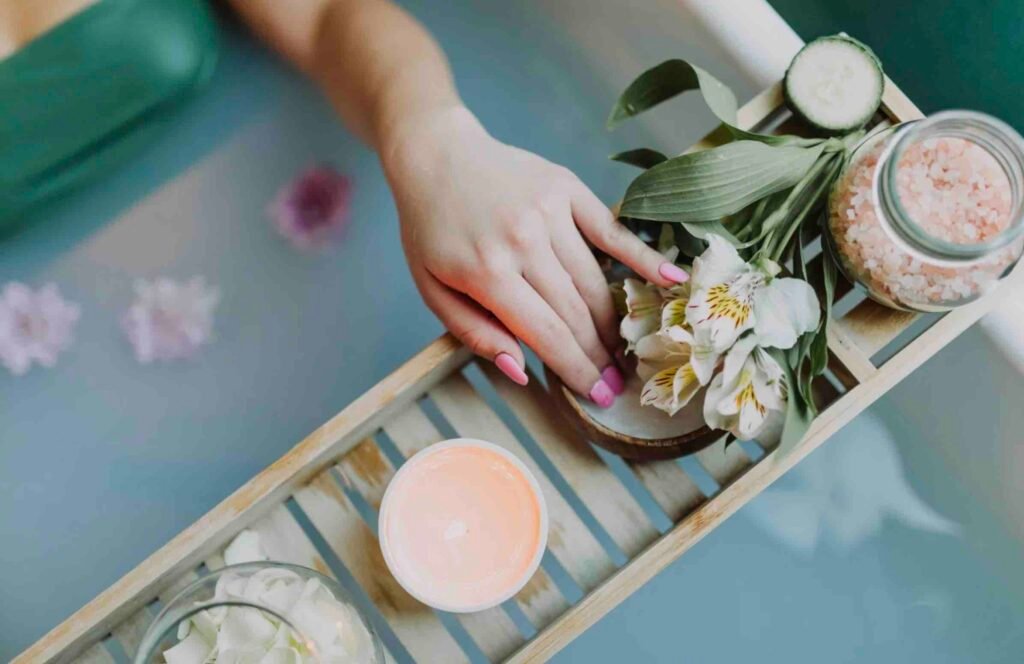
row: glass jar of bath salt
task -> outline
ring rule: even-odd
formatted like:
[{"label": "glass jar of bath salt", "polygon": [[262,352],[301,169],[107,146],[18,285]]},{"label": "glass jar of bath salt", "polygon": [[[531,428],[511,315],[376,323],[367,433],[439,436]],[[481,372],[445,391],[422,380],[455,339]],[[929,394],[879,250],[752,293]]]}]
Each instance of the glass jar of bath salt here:
[{"label": "glass jar of bath salt", "polygon": [[276,562],[255,562],[226,566],[193,582],[164,606],[147,630],[134,659],[134,664],[204,664],[208,662],[264,662],[294,664],[380,664],[385,661],[381,643],[372,628],[335,581],[308,568]]},{"label": "glass jar of bath salt", "polygon": [[1013,269],[1024,248],[1024,141],[1009,125],[984,114],[965,111],[944,111],[922,120],[902,123],[872,134],[857,147],[833,187],[829,198],[826,243],[848,280],[862,285],[873,299],[893,308],[929,312],[945,311],[983,296]]}]

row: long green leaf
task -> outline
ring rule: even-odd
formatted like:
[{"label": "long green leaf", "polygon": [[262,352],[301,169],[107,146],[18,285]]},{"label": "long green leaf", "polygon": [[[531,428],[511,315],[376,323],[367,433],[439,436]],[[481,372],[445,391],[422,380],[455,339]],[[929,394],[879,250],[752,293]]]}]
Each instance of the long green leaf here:
[{"label": "long green leaf", "polygon": [[610,130],[622,122],[680,94],[692,90],[699,89],[708,107],[725,126],[734,139],[758,141],[766,144],[809,147],[822,143],[823,139],[785,135],[763,134],[742,129],[737,126],[737,102],[734,93],[724,84],[705,70],[680,59],[673,59],[664,62],[642,73],[622,94],[611,111],[607,124]]},{"label": "long green leaf", "polygon": [[823,149],[820,144],[812,147],[771,146],[754,141],[736,141],[718,147],[672,158],[648,170],[636,178],[627,189],[620,211],[621,216],[655,221],[700,222],[716,220],[739,211],[756,200],[797,184],[814,164]]},{"label": "long green leaf", "polygon": [[613,108],[607,122],[608,128],[613,128],[624,120],[634,116],[682,93],[690,90],[699,89],[712,112],[721,120],[731,125],[736,123],[737,101],[732,91],[708,72],[681,59],[673,59],[664,62],[642,73],[622,94]]},{"label": "long green leaf", "polygon": [[796,386],[797,378],[793,369],[787,361],[785,352],[778,349],[770,349],[769,351],[780,364],[786,373],[788,389],[787,400],[787,405],[778,453],[780,457],[785,456],[803,438],[814,419],[814,414],[800,394]]},{"label": "long green leaf", "polygon": [[657,165],[667,160],[667,156],[660,152],[649,148],[639,148],[632,150],[625,151],[609,156],[610,160],[638,167],[645,170]]}]

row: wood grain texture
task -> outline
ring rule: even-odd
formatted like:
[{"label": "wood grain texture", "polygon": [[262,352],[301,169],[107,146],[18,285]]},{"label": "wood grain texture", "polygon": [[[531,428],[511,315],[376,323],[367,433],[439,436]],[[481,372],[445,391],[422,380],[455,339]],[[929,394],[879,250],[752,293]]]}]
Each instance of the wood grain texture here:
[{"label": "wood grain texture", "polygon": [[468,662],[468,658],[432,610],[408,594],[398,583],[387,568],[376,537],[328,470],[318,475],[295,493],[296,501],[328,544],[386,619],[397,637],[415,659],[421,661]]},{"label": "wood grain texture", "polygon": [[751,466],[752,462],[740,445],[733,443],[727,447],[723,438],[710,447],[697,453],[696,456],[699,462],[720,487],[724,488],[738,477]]},{"label": "wood grain texture", "polygon": [[549,525],[548,548],[570,575],[585,591],[594,588],[614,571],[614,566],[607,553],[513,434],[476,391],[461,373],[455,373],[429,391],[429,395],[444,416],[460,436],[482,439],[499,445],[518,457],[536,477],[548,507]]},{"label": "wood grain texture", "polygon": [[496,390],[541,449],[620,549],[630,558],[644,548],[657,537],[658,533],[638,503],[594,450],[559,414],[549,407],[550,394],[533,374],[527,386],[521,387],[508,380],[490,363],[480,363],[484,372]]},{"label": "wood grain texture", "polygon": [[863,382],[869,379],[876,373],[877,369],[870,359],[870,354],[865,351],[858,341],[850,337],[848,325],[841,325],[833,321],[828,325],[827,336],[827,342],[833,358],[859,383]]},{"label": "wood grain texture", "polygon": [[674,460],[650,461],[625,461],[658,505],[670,520],[675,523],[707,499],[694,482]]},{"label": "wood grain texture", "polygon": [[[846,314],[835,322],[836,331],[847,343],[851,344],[865,357],[869,358],[893,341],[918,318],[920,314],[888,308],[868,298],[859,303]],[[829,347],[837,356],[844,351],[834,341]]]},{"label": "wood grain texture", "polygon": [[96,643],[86,649],[76,658],[69,660],[75,664],[117,664],[115,659],[106,649],[102,643]]},{"label": "wood grain texture", "polygon": [[246,526],[286,499],[294,488],[318,472],[432,385],[468,360],[471,352],[446,333],[311,434],[284,456],[251,480],[80,610],[52,630],[15,659],[15,664],[37,664],[53,661],[58,655],[73,656],[99,638],[150,600],[171,581],[192,569]]},{"label": "wood grain texture", "polygon": [[[379,509],[387,485],[394,475],[395,469],[372,439],[366,439],[344,456],[336,467],[346,483],[375,509]],[[523,643],[523,638],[511,619],[500,606],[471,614],[458,614],[457,618],[483,653],[492,661],[501,661]],[[393,432],[403,442],[398,447],[417,451],[426,445],[440,440],[441,436],[418,407],[413,405],[407,410],[423,419],[402,418],[418,430],[411,437],[415,440],[430,441],[421,445],[409,446],[405,444],[409,439],[403,429]],[[399,443],[391,436],[393,441]]]},{"label": "wood grain texture", "polygon": [[119,624],[112,631],[112,635],[129,658],[135,658],[148,627],[155,617],[145,605]]}]

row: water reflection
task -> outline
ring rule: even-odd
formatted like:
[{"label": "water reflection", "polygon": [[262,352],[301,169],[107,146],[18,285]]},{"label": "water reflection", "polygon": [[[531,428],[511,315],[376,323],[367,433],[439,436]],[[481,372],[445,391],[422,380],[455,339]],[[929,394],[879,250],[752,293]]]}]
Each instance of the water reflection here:
[{"label": "water reflection", "polygon": [[960,526],[933,509],[910,486],[892,433],[877,416],[867,413],[858,424],[858,438],[838,444],[826,444],[798,465],[785,477],[749,505],[745,512],[759,527],[797,553],[810,558],[824,542],[839,552],[849,552],[868,539],[878,536],[886,519],[897,521],[908,527],[924,531],[954,536],[960,534]]}]

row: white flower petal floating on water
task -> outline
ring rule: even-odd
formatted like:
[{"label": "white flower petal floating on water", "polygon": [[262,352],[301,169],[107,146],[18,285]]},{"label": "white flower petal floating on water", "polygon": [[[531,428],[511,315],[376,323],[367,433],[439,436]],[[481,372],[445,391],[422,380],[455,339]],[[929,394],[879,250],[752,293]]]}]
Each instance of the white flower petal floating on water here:
[{"label": "white flower petal floating on water", "polygon": [[137,359],[141,364],[190,358],[212,338],[213,314],[220,297],[217,288],[208,287],[202,277],[196,277],[183,284],[167,278],[159,278],[153,281],[140,280],[135,284],[136,299],[122,320],[122,326],[133,348]]},{"label": "white flower petal floating on water", "polygon": [[727,356],[725,370],[714,378],[706,394],[704,405],[705,420],[711,428],[726,430],[742,440],[754,439],[770,425],[770,418],[781,417],[786,404],[786,379],[782,368],[766,351],[753,345],[757,340],[750,336],[748,341],[740,341],[729,354],[737,353],[732,360]]},{"label": "white flower petal floating on water", "polygon": [[36,291],[21,283],[9,282],[0,293],[0,362],[16,377],[25,374],[34,363],[47,368],[55,366],[60,353],[70,347],[73,340],[73,333],[80,314],[79,307],[63,299],[55,285],[49,284]]}]

